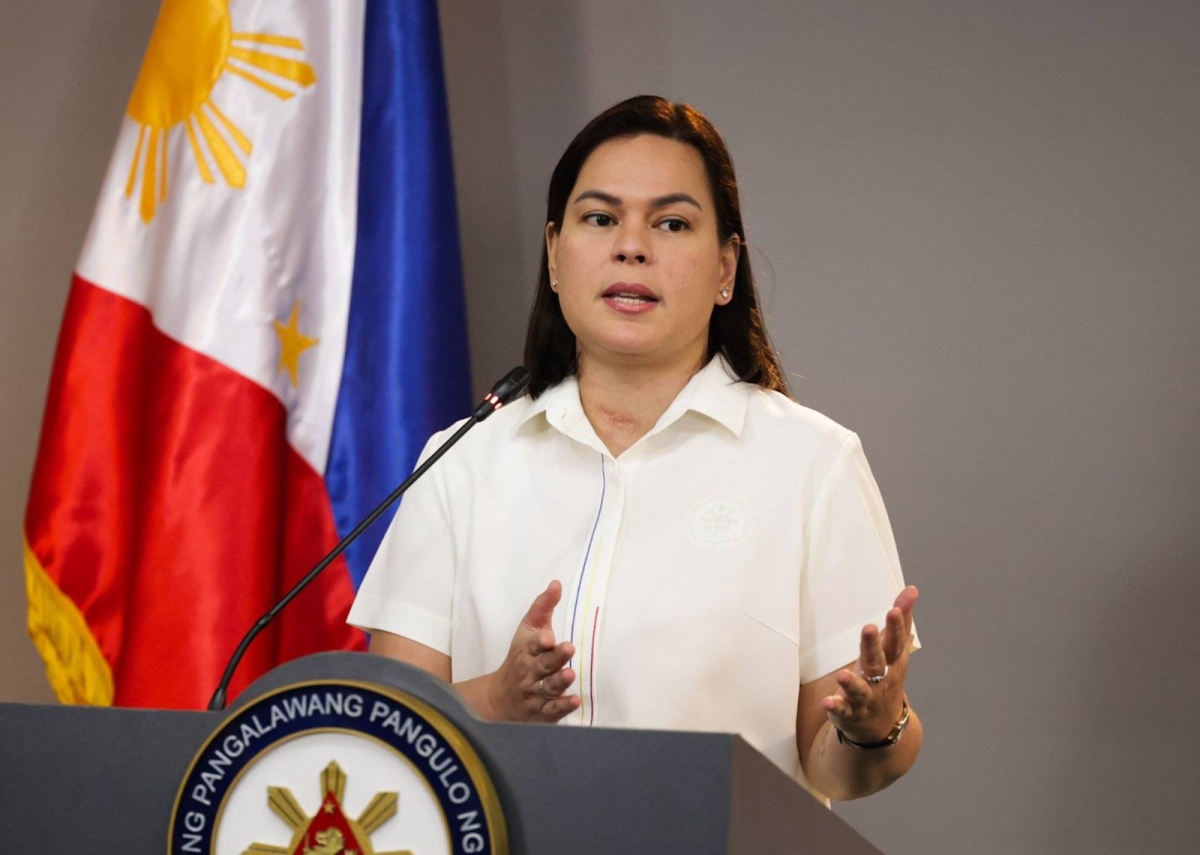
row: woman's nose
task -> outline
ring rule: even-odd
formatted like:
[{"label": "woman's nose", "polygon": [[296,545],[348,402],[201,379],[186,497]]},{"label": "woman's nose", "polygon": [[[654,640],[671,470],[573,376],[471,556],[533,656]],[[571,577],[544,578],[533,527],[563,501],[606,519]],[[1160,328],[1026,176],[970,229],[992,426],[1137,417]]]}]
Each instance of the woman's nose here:
[{"label": "woman's nose", "polygon": [[619,228],[614,245],[614,256],[617,261],[622,263],[629,262],[644,264],[649,260],[650,252],[648,237],[645,228],[639,224],[627,222]]}]

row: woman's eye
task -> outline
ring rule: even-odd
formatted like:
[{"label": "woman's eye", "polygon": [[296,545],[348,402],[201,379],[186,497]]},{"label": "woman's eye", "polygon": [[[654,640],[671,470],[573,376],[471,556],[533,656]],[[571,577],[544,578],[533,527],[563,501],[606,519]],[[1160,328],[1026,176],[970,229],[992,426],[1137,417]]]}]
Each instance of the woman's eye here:
[{"label": "woman's eye", "polygon": [[689,224],[684,220],[676,218],[668,218],[658,224],[658,228],[671,232],[676,233],[684,231],[689,228]]},{"label": "woman's eye", "polygon": [[614,220],[611,216],[601,213],[593,213],[584,217],[584,221],[599,226],[607,226],[613,224]]}]

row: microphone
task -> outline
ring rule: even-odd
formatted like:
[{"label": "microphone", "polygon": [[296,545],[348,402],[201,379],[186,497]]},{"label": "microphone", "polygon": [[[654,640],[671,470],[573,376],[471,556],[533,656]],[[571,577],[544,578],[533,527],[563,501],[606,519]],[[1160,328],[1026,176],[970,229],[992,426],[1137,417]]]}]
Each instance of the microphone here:
[{"label": "microphone", "polygon": [[475,422],[481,422],[522,393],[530,381],[529,372],[522,366],[517,366],[500,379],[484,397],[483,401],[473,411],[471,418]]},{"label": "microphone", "polygon": [[526,388],[530,379],[528,371],[522,366],[517,366],[498,381],[476,407],[467,421],[345,537],[274,606],[256,622],[243,638],[230,659],[222,677],[208,705],[208,711],[222,711],[225,707],[227,690],[237,667],[252,641],[306,587],[397,500],[436,462],[474,426],[518,397]]}]

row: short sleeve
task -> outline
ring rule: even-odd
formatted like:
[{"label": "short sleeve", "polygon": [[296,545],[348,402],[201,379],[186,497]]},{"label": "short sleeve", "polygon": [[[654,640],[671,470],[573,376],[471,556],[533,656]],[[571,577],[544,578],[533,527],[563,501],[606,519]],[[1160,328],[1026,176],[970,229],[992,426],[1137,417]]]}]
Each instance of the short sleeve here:
[{"label": "short sleeve", "polygon": [[[402,636],[449,655],[451,636],[453,592],[455,577],[455,551],[444,478],[440,465],[434,465],[406,494],[364,578],[348,616],[348,623],[368,631],[381,630]],[[422,463],[444,440],[449,431],[433,435],[418,460]]]},{"label": "short sleeve", "polygon": [[861,626],[871,622],[883,627],[886,615],[904,584],[898,554],[884,503],[857,436],[851,433],[842,443],[815,498],[805,532],[804,565],[802,569],[800,613],[800,682],[808,683],[842,667],[858,657]]}]

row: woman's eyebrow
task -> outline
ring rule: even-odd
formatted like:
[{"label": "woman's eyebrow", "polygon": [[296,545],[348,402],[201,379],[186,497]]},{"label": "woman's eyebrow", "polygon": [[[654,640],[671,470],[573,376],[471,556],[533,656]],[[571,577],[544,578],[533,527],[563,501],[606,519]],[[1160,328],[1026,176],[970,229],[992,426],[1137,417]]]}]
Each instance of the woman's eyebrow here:
[{"label": "woman's eyebrow", "polygon": [[[699,210],[703,209],[699,202],[687,193],[678,192],[654,198],[650,202],[650,209],[658,209],[676,203],[685,203],[693,205]],[[598,190],[585,190],[575,197],[574,203],[589,199],[594,199],[615,207],[620,207],[624,204],[622,199],[611,194]]]},{"label": "woman's eyebrow", "polygon": [[611,194],[598,190],[585,190],[574,199],[574,203],[589,199],[594,199],[614,207],[620,207],[624,204],[621,199]]},{"label": "woman's eyebrow", "polygon": [[699,202],[687,193],[678,192],[662,196],[651,200],[650,207],[654,209],[662,208],[675,203],[685,203],[690,204],[700,210],[703,210]]}]

